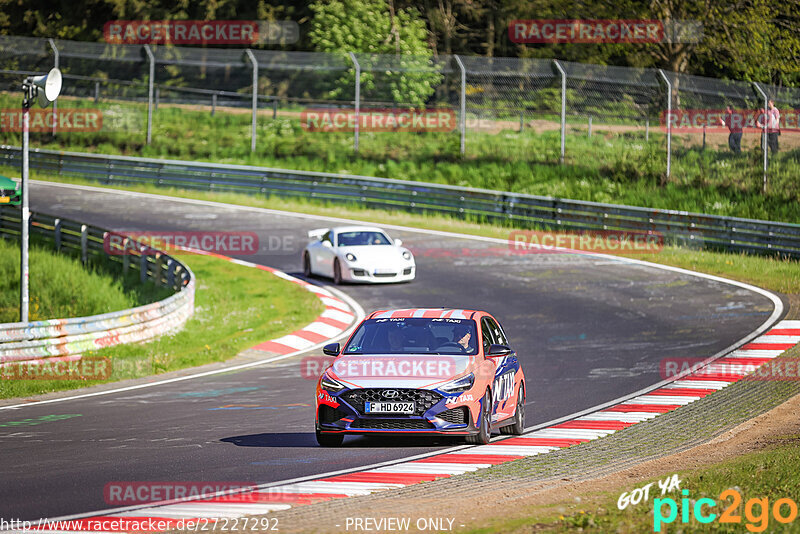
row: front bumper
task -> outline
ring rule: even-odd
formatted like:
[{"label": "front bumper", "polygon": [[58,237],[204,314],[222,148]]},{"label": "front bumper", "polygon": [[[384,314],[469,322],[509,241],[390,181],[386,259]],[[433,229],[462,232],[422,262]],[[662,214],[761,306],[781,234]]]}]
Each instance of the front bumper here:
[{"label": "front bumper", "polygon": [[414,280],[416,272],[416,265],[403,266],[396,268],[380,270],[366,268],[355,265],[348,265],[343,267],[342,272],[342,279],[350,282],[373,283],[392,283],[405,282]]},{"label": "front bumper", "polygon": [[16,190],[6,189],[0,189],[0,205],[6,205],[19,206],[21,203],[21,195],[20,191]]},{"label": "front bumper", "polygon": [[434,390],[421,390],[399,389],[408,396],[398,400],[414,399],[416,410],[414,414],[367,414],[364,409],[363,400],[384,388],[368,388],[366,389],[344,390],[334,395],[322,391],[323,402],[318,399],[316,429],[322,433],[375,434],[398,434],[471,435],[477,432],[469,406],[446,404],[448,397]]}]

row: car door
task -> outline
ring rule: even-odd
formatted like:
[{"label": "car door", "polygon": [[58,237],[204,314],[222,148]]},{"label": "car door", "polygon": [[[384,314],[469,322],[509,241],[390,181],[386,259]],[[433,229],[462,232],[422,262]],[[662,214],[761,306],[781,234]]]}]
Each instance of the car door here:
[{"label": "car door", "polygon": [[[508,355],[492,357],[496,367],[493,385],[494,416],[492,421],[499,421],[513,416],[514,412],[516,399],[514,395],[516,388],[515,379],[519,364],[516,353],[512,352]],[[491,343],[509,346],[504,332],[495,319],[490,316],[483,316],[482,321],[482,329],[485,333],[484,338]],[[484,348],[485,353],[489,350],[484,344]]]},{"label": "car door", "polygon": [[331,229],[322,237],[318,245],[314,249],[314,270],[319,274],[327,276],[333,276],[333,263],[335,256],[334,241],[334,234]]},{"label": "car door", "polygon": [[480,321],[481,331],[481,340],[487,375],[490,371],[493,377],[491,386],[492,392],[492,421],[496,420],[495,416],[497,404],[495,399],[496,395],[497,381],[497,365],[499,362],[498,358],[488,356],[491,345],[495,343],[494,333],[488,323],[488,319],[485,315]]}]

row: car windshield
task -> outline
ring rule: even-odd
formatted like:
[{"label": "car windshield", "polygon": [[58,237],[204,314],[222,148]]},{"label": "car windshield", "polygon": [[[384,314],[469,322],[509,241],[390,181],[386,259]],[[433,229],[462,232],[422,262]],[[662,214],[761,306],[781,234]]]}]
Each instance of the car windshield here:
[{"label": "car windshield", "polygon": [[343,351],[344,354],[399,354],[412,353],[465,354],[477,354],[475,321],[466,319],[432,318],[389,318],[366,320],[360,325]]},{"label": "car windshield", "polygon": [[391,243],[385,234],[377,231],[353,231],[349,232],[343,232],[338,234],[338,246],[357,246],[380,245],[390,245]]}]

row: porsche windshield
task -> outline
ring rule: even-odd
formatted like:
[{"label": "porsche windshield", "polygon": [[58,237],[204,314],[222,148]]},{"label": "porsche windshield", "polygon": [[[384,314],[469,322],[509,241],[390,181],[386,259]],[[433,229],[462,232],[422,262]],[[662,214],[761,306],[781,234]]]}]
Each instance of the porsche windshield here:
[{"label": "porsche windshield", "polygon": [[372,319],[364,321],[357,330],[345,348],[342,354],[405,354],[410,353],[465,354],[472,355],[477,353],[477,339],[475,322],[467,319],[427,318],[391,318],[389,319]]},{"label": "porsche windshield", "polygon": [[379,245],[390,245],[391,243],[384,233],[374,231],[354,231],[350,232],[343,232],[338,234],[338,246],[356,246]]}]

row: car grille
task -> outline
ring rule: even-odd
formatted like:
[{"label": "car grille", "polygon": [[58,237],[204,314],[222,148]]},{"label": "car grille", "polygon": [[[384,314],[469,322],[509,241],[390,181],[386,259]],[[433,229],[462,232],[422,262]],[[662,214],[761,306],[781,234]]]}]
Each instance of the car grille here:
[{"label": "car grille", "polygon": [[416,430],[435,429],[434,425],[428,421],[419,419],[361,419],[354,422],[350,428],[357,428],[383,430]]},{"label": "car grille", "polygon": [[403,275],[407,275],[411,274],[412,270],[412,268],[405,268],[403,271]]},{"label": "car grille", "polygon": [[451,423],[456,424],[467,424],[467,419],[468,419],[466,407],[459,407],[448,410],[437,415],[437,417]]},{"label": "car grille", "polygon": [[392,391],[397,391],[397,396],[390,398],[384,397],[384,392],[393,388],[370,388],[366,389],[358,389],[348,392],[341,397],[360,413],[364,414],[365,402],[413,402],[415,405],[415,411],[413,415],[421,416],[434,405],[442,399],[441,395],[433,391],[416,389],[395,389]]},{"label": "car grille", "polygon": [[7,196],[12,197],[16,195],[17,194],[16,190],[8,189],[0,189],[0,196]]},{"label": "car grille", "polygon": [[379,278],[385,278],[394,277],[398,275],[395,273],[374,273],[374,277]]}]

